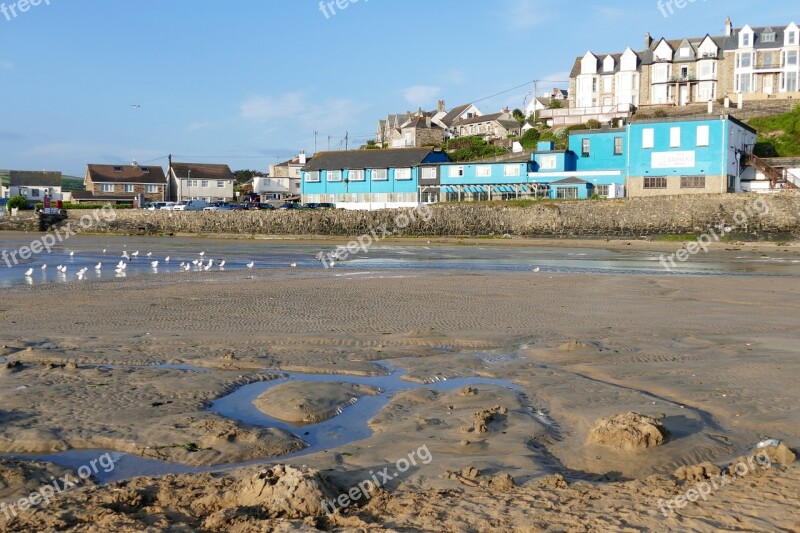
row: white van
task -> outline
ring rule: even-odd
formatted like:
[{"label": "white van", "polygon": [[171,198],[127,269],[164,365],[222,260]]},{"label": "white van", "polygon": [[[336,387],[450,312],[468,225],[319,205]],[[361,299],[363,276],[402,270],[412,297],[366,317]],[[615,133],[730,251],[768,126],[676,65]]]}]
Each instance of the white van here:
[{"label": "white van", "polygon": [[200,200],[185,200],[177,203],[173,208],[174,211],[203,211],[208,205],[206,201]]}]

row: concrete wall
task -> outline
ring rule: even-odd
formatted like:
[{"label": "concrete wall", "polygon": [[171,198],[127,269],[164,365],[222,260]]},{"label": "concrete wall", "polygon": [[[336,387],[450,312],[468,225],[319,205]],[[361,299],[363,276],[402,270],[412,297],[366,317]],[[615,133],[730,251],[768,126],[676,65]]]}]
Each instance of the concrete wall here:
[{"label": "concrete wall", "polygon": [[[499,208],[480,204],[470,205],[437,205],[429,207],[432,216],[426,221],[419,217],[404,230],[397,230],[397,236],[481,236],[511,234],[517,236],[634,236],[670,233],[704,233],[722,223],[732,224],[737,211],[752,210],[756,202],[765,202],[769,213],[765,216],[749,216],[741,231],[765,233],[778,232],[800,232],[800,193],[786,193],[771,195],[712,195],[563,202],[544,201],[527,208]],[[118,210],[115,222],[98,224],[92,231],[100,233],[151,235],[167,234],[316,235],[349,237],[362,235],[386,223],[391,230],[398,211],[368,211],[232,212],[159,212]],[[70,211],[70,219],[77,222],[82,211]],[[6,228],[0,218],[0,229]]]}]

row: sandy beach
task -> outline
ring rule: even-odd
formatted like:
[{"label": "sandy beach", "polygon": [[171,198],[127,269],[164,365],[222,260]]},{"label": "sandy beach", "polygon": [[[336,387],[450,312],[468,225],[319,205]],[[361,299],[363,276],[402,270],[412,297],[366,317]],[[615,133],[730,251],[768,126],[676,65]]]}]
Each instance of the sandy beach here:
[{"label": "sandy beach", "polygon": [[[775,438],[795,449],[800,441],[800,425],[796,321],[800,310],[800,278],[787,276],[658,276],[421,270],[363,272],[314,269],[257,269],[32,286],[3,289],[0,304],[0,356],[7,361],[0,372],[0,454],[45,455],[72,450],[113,451],[204,471],[87,484],[59,495],[49,504],[0,518],[0,531],[71,529],[86,531],[290,531],[294,530],[389,531],[798,531],[796,508],[800,477],[796,464],[778,459],[681,508],[664,504],[712,477],[693,465],[725,468],[754,455],[757,442]],[[375,396],[381,385],[280,386],[257,396],[259,409],[295,426],[267,427],[220,415],[210,406],[243,387],[267,385],[289,372],[368,380],[387,374],[387,364],[403,372],[402,380],[415,386],[389,394],[375,415],[362,421],[370,436],[304,455],[304,424],[336,418]],[[666,430],[663,445],[632,450],[595,443],[588,437],[598,419],[632,411],[659,420]],[[47,462],[5,458],[0,464],[0,500],[12,503],[64,469]],[[344,493],[416,451],[415,463],[366,497],[331,514],[318,504]],[[354,407],[335,408],[350,396]],[[468,384],[447,389],[446,381]]]}]

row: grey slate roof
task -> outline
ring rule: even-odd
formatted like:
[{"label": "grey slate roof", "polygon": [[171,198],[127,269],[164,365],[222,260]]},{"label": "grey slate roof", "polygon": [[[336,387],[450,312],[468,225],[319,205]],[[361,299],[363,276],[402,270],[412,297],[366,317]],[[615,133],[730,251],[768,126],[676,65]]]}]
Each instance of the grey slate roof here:
[{"label": "grey slate roof", "polygon": [[510,117],[510,114],[504,113],[495,113],[493,114],[485,115],[465,120],[458,121],[456,124],[458,126],[497,121],[505,126],[517,127],[521,127],[521,124],[513,118],[508,119],[502,118],[504,115]]},{"label": "grey slate roof", "polygon": [[87,172],[93,183],[113,183],[136,184],[150,184],[161,185],[166,184],[166,178],[162,167],[158,166],[150,166],[144,165],[140,166],[124,165],[107,165],[89,164],[87,167]]},{"label": "grey slate roof", "polygon": [[312,160],[304,167],[304,171],[334,170],[379,168],[407,168],[419,165],[434,151],[430,148],[404,148],[400,149],[372,150],[361,150],[322,152],[315,154]]},{"label": "grey slate roof", "polygon": [[188,179],[191,175],[191,179],[210,180],[234,180],[235,176],[228,165],[222,164],[175,163],[172,164],[172,169],[178,179]]},{"label": "grey slate roof", "polygon": [[590,183],[577,177],[571,177],[549,183],[552,185],[564,185],[573,184],[584,185]]},{"label": "grey slate roof", "polygon": [[57,187],[61,187],[61,172],[16,171],[12,170],[9,177],[9,186]]}]

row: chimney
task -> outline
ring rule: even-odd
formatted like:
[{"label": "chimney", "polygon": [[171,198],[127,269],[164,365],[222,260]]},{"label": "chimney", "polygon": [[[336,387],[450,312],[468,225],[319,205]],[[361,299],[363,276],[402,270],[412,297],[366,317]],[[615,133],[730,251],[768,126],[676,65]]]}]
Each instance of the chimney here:
[{"label": "chimney", "polygon": [[446,105],[445,100],[439,100],[438,103],[438,112],[441,113],[446,113]]},{"label": "chimney", "polygon": [[301,151],[298,157],[299,164],[302,165],[306,165],[307,161],[307,157],[304,151]]},{"label": "chimney", "polygon": [[726,29],[725,31],[725,35],[729,37],[733,35],[733,25],[730,17],[727,17],[726,20],[725,25]]},{"label": "chimney", "polygon": [[431,118],[427,116],[425,118],[426,128],[431,128]]},{"label": "chimney", "polygon": [[645,35],[645,48],[648,49],[651,47],[653,40],[652,36],[648,31]]},{"label": "chimney", "polygon": [[510,110],[507,106],[503,108],[502,107],[501,112],[506,114],[510,113]]}]

